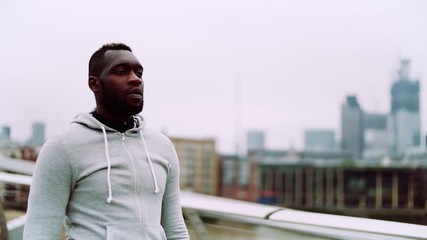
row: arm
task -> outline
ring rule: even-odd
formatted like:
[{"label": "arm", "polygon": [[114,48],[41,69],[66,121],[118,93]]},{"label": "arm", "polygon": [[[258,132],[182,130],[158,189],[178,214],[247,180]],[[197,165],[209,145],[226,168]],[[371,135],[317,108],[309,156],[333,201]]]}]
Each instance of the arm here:
[{"label": "arm", "polygon": [[59,239],[72,186],[72,171],[67,154],[60,141],[57,139],[55,140],[46,142],[39,154],[30,190],[29,198],[26,221],[24,231],[24,240],[55,240]]},{"label": "arm", "polygon": [[185,224],[183,217],[181,206],[180,196],[179,181],[180,172],[179,165],[179,161],[175,149],[170,142],[171,156],[171,167],[169,172],[162,204],[162,218],[161,223],[166,233],[167,239],[189,239],[188,231]]}]

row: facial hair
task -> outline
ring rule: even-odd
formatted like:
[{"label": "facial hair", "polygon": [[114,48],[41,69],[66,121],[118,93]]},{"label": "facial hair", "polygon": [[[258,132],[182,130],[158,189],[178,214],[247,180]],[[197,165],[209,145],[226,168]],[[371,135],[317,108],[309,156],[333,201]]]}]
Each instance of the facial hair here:
[{"label": "facial hair", "polygon": [[140,104],[131,104],[127,101],[125,96],[120,96],[113,90],[107,86],[106,85],[102,80],[101,83],[101,87],[103,95],[102,97],[104,106],[112,113],[116,115],[126,117],[138,114],[139,113],[143,110],[144,100],[144,98],[142,94],[142,99]]}]

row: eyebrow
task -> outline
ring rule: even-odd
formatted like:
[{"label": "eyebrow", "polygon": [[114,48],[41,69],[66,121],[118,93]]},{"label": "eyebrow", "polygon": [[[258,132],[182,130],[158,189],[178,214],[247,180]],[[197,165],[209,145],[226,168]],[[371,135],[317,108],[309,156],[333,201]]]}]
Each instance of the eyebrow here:
[{"label": "eyebrow", "polygon": [[[119,63],[115,65],[111,66],[110,70],[111,69],[114,69],[120,67],[125,67],[127,68],[132,66],[134,64],[130,64],[127,62],[122,62],[124,63]],[[143,66],[141,64],[137,64],[137,68],[142,69],[140,70],[144,70]]]}]

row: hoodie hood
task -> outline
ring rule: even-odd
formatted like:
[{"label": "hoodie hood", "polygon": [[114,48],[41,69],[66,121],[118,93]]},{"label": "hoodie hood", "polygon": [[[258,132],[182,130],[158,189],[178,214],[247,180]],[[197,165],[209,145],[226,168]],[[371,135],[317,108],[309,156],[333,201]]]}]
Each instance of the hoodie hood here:
[{"label": "hoodie hood", "polygon": [[[106,131],[112,131],[116,132],[118,131],[108,126],[103,124],[99,121],[90,113],[80,113],[82,114],[78,114],[72,122],[73,123],[78,123],[87,126],[88,128],[102,130],[102,126],[104,126]],[[126,131],[136,132],[140,132],[139,131],[144,129],[146,125],[146,121],[142,116],[138,115],[133,115],[134,121],[134,127]]]}]

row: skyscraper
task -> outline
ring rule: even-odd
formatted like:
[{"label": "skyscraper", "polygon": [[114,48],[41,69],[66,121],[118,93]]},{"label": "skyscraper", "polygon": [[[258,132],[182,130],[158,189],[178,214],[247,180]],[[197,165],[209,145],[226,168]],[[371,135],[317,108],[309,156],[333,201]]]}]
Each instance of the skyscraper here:
[{"label": "skyscraper", "polygon": [[346,100],[341,109],[341,139],[342,149],[345,150],[351,151],[354,155],[356,159],[360,159],[362,155],[364,148],[364,129],[363,125],[364,119],[364,114],[359,104],[356,96],[347,96]]},{"label": "skyscraper", "polygon": [[307,129],[309,130],[305,130],[305,134],[304,135],[305,147],[304,145],[305,150],[324,150],[331,151],[335,149],[335,134],[333,130],[323,129]]},{"label": "skyscraper", "polygon": [[30,138],[27,142],[27,145],[38,146],[40,146],[44,144],[45,140],[45,123],[41,122],[34,122],[32,125],[32,134]]},{"label": "skyscraper", "polygon": [[0,140],[10,140],[11,138],[11,130],[10,126],[4,126],[3,125],[2,130],[0,134]]},{"label": "skyscraper", "polygon": [[400,70],[399,68],[397,78],[392,85],[391,92],[391,126],[390,130],[393,137],[392,154],[396,157],[401,157],[408,149],[415,147],[420,146],[420,135],[421,127],[419,105],[419,81],[410,78],[409,69],[410,61],[405,59],[401,61]]},{"label": "skyscraper", "polygon": [[364,145],[363,160],[379,160],[385,157],[389,156],[391,143],[389,131],[389,115],[380,113],[364,113]]},{"label": "skyscraper", "polygon": [[248,152],[253,151],[258,151],[263,150],[265,146],[265,142],[264,133],[263,131],[257,131],[251,130],[253,131],[248,131],[247,136],[247,150]]}]

